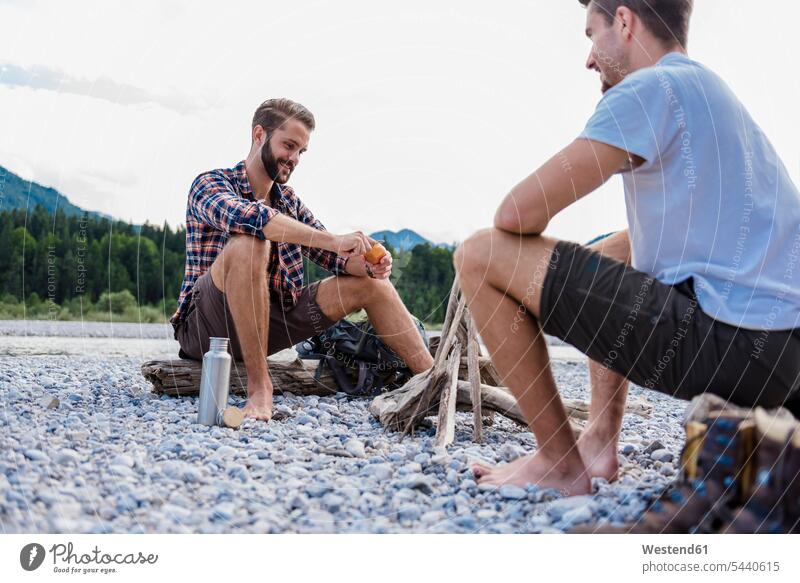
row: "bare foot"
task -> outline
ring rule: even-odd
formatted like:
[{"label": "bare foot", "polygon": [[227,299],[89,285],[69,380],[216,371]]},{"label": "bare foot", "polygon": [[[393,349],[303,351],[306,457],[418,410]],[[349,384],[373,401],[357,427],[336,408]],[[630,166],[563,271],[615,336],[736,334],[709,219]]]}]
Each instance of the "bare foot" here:
[{"label": "bare foot", "polygon": [[590,477],[605,478],[609,483],[618,480],[619,462],[617,451],[617,444],[616,440],[602,440],[587,433],[582,433],[577,442],[578,449]]},{"label": "bare foot", "polygon": [[272,389],[264,391],[259,391],[249,395],[247,402],[243,410],[246,418],[253,418],[259,420],[269,421],[272,417],[273,413],[273,406]]},{"label": "bare foot", "polygon": [[521,457],[507,464],[493,467],[482,464],[474,464],[472,470],[479,483],[496,485],[511,484],[521,486],[535,484],[543,488],[554,488],[569,496],[591,493],[591,482],[588,474],[582,464],[571,467],[563,460],[553,461],[545,457],[539,450],[536,453]]}]

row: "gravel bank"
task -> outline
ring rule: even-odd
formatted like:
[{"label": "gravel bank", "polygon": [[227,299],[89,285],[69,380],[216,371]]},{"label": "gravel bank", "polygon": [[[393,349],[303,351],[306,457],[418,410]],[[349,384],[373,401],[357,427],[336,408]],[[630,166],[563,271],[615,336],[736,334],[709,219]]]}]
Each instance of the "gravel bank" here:
[{"label": "gravel bank", "polygon": [[[485,432],[486,442],[478,446],[471,441],[471,414],[457,414],[456,441],[445,458],[434,454],[432,429],[400,442],[396,434],[386,434],[368,412],[367,399],[276,397],[276,407],[290,417],[268,424],[250,422],[238,431],[194,425],[196,398],[156,398],[138,371],[142,359],[135,356],[54,356],[0,356],[0,532],[464,532],[559,532],[577,524],[637,519],[648,501],[673,479],[682,439],[680,420],[684,403],[647,391],[646,398],[655,405],[653,418],[626,417],[620,451],[623,466],[622,479],[614,484],[596,481],[594,495],[562,499],[553,491],[507,487],[497,490],[478,487],[469,472],[468,461],[476,457],[496,463],[511,460],[535,446],[533,435],[500,416]],[[553,368],[564,396],[572,398],[587,398],[588,376],[584,363],[557,361]],[[54,395],[61,402],[57,408],[46,408]],[[632,388],[634,398],[646,392]]]},{"label": "gravel bank", "polygon": [[123,338],[156,339],[173,339],[173,330],[171,324],[158,324],[121,322],[117,323],[70,321],[38,320],[0,320],[0,336],[66,337],[77,338]]}]

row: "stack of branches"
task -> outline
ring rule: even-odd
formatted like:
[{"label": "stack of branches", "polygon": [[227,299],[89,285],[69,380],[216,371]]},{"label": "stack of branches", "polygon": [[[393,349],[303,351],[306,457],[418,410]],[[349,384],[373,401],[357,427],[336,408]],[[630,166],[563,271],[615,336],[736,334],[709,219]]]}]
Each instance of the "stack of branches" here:
[{"label": "stack of branches", "polygon": [[[455,427],[455,413],[461,392],[461,402],[469,402],[473,411],[474,439],[480,443],[482,436],[482,408],[484,391],[489,392],[493,387],[481,384],[480,353],[476,330],[456,280],[452,287],[441,335],[431,369],[412,378],[401,388],[376,398],[370,406],[371,411],[385,427],[401,431],[405,435],[410,433],[438,406],[438,423],[436,437],[436,446],[445,446],[453,442]],[[511,399],[493,399],[494,410],[499,409],[506,414],[515,407],[512,396],[507,395]],[[459,369],[464,351],[466,353],[467,381],[459,381]],[[492,369],[494,378],[499,380]]]},{"label": "stack of branches", "polygon": [[[424,423],[425,418],[436,413],[438,420],[434,446],[445,447],[453,442],[455,429],[455,413],[457,409],[471,409],[473,414],[473,437],[476,442],[481,442],[484,415],[496,412],[526,427],[527,422],[511,392],[501,385],[501,379],[489,360],[481,355],[475,326],[456,281],[452,287],[445,319],[432,368],[415,376],[400,388],[375,398],[370,406],[370,411],[386,429],[402,432],[403,437]],[[564,404],[573,432],[578,435],[588,419],[589,403],[582,400],[565,400]],[[626,411],[645,417],[651,417],[652,405],[642,400],[627,403]],[[459,380],[459,365],[466,351],[467,381]]]}]

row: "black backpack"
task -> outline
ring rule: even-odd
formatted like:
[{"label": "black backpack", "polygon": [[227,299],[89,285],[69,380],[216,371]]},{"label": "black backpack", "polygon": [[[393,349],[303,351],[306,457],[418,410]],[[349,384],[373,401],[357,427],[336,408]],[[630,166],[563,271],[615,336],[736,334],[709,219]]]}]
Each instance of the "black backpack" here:
[{"label": "black backpack", "polygon": [[[320,359],[315,377],[318,381],[326,368],[330,369],[340,390],[352,396],[373,396],[400,387],[414,375],[403,360],[379,338],[369,321],[355,323],[342,319],[322,333],[297,344],[295,348],[302,359]],[[417,327],[427,348],[428,341],[423,324],[415,319]]]}]

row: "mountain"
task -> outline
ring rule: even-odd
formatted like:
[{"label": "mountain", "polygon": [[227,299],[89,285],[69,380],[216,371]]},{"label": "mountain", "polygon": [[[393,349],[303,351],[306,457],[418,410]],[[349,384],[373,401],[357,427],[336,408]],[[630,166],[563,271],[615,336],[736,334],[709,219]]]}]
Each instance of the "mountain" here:
[{"label": "mountain", "polygon": [[[62,211],[68,216],[81,216],[86,211],[70,202],[65,196],[53,188],[44,186],[35,182],[27,181],[0,165],[0,211],[18,208],[32,210],[38,205],[45,207],[48,211],[53,212],[57,209]],[[90,215],[100,218],[109,218],[99,213],[89,212]]]},{"label": "mountain", "polygon": [[397,232],[386,230],[377,232],[370,234],[371,238],[381,241],[385,241],[397,250],[410,250],[418,245],[427,243],[434,247],[447,247],[447,245],[434,243],[423,237],[411,229],[403,229]]}]

